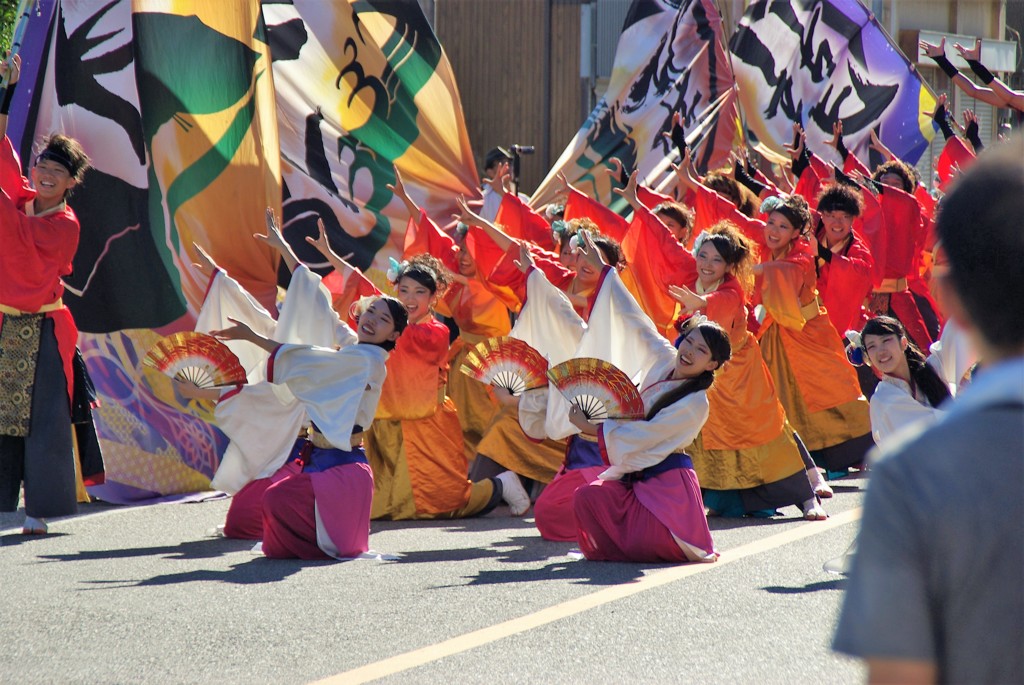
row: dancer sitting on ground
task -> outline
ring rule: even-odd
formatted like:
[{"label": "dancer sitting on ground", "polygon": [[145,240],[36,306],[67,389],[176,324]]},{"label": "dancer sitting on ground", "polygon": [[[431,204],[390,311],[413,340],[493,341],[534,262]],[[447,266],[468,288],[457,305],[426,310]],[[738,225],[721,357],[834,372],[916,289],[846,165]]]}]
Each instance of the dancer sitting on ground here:
[{"label": "dancer sitting on ground", "polygon": [[285,477],[270,485],[263,496],[263,553],[270,558],[351,558],[369,550],[369,524],[374,479],[361,444],[363,432],[370,425],[380,396],[388,353],[407,325],[407,311],[395,298],[380,296],[358,316],[357,344],[335,349],[311,346],[282,344],[260,335],[242,322],[213,334],[223,340],[245,340],[269,352],[268,381],[285,385],[302,402],[313,421],[309,439],[300,451],[301,471]]}]

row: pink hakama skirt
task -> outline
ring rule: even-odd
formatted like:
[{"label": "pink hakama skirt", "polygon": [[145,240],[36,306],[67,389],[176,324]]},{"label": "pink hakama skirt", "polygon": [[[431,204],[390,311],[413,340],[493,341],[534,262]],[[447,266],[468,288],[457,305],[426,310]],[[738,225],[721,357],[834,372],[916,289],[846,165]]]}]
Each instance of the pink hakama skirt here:
[{"label": "pink hakama skirt", "polygon": [[271,485],[301,472],[301,464],[296,461],[290,461],[281,467],[269,477],[253,480],[248,483],[233,496],[226,516],[223,534],[229,538],[260,540],[263,536],[263,498],[266,491]]},{"label": "pink hakama skirt", "polygon": [[359,462],[338,465],[319,472],[295,474],[268,487],[263,498],[263,554],[269,558],[336,559],[352,558],[368,551],[370,511],[373,492],[373,476],[368,464]]},{"label": "pink hakama skirt", "polygon": [[712,561],[717,558],[704,512],[699,485],[693,469],[675,468],[642,481],[596,481],[576,491],[573,506],[578,527],[578,540],[585,557],[592,560],[662,563],[680,563],[690,561]]}]

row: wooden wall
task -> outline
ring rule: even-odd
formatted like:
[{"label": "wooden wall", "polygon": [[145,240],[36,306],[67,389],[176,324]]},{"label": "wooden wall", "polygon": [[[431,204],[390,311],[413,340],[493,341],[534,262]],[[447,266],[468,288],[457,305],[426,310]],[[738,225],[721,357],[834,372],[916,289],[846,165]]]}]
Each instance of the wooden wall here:
[{"label": "wooden wall", "polygon": [[521,191],[531,194],[584,121],[583,89],[579,75],[580,31],[580,0],[434,0],[434,27],[452,65],[459,88],[471,141],[480,167],[487,151],[495,146],[519,144],[536,146],[536,154],[522,157]]}]

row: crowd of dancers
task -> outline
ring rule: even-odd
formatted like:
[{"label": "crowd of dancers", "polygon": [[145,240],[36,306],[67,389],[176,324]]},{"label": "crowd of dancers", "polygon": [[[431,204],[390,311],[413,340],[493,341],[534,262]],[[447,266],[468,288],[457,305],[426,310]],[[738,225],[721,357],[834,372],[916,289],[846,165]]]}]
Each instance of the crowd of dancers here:
[{"label": "crowd of dancers", "polygon": [[[455,518],[484,515],[504,503],[513,517],[532,511],[543,538],[577,543],[587,559],[671,562],[712,561],[717,557],[707,517],[773,517],[792,505],[809,521],[828,518],[822,500],[833,496],[829,481],[865,467],[869,449],[911,423],[937,415],[977,361],[955,323],[946,319],[928,284],[943,260],[932,231],[936,203],[910,167],[893,156],[869,171],[844,147],[840,125],[833,141],[844,166],[829,165],[807,149],[801,128],[795,126],[791,167],[771,177],[737,154],[731,168],[698,176],[683,146],[677,198],[656,193],[612,161],[607,172],[632,211],[629,221],[563,180],[559,200],[537,212],[510,190],[508,163],[500,149],[488,156],[484,206],[477,211],[460,199],[457,227],[446,233],[409,195],[396,168],[393,194],[410,215],[403,258],[386,273],[395,297],[384,295],[333,250],[324,231],[309,240],[333,267],[331,288],[297,259],[270,209],[263,241],[278,250],[293,275],[279,314],[273,317],[196,246],[210,288],[196,328],[226,341],[245,341],[250,384],[227,390],[202,390],[180,383],[183,396],[216,400],[216,422],[232,440],[213,485],[234,494],[224,529],[227,536],[262,540],[263,553],[270,557],[349,558],[369,551],[369,520]],[[594,421],[551,386],[513,394],[457,371],[475,343],[503,335],[527,342],[553,366],[572,358],[598,358],[620,368],[640,388],[644,418]]]},{"label": "crowd of dancers", "polygon": [[[307,239],[333,267],[331,288],[294,254],[271,210],[259,239],[279,252],[292,275],[279,313],[266,310],[196,244],[196,266],[210,281],[196,328],[229,343],[249,376],[247,385],[206,390],[179,381],[181,397],[216,402],[215,422],[231,440],[212,485],[234,495],[223,530],[226,536],[260,540],[268,557],[349,558],[368,552],[370,520],[455,518],[484,515],[504,503],[513,517],[532,512],[545,539],[577,542],[588,559],[673,562],[712,561],[717,557],[706,517],[771,517],[792,506],[807,520],[825,520],[831,480],[865,467],[869,449],[908,423],[933,414],[965,381],[976,359],[928,287],[943,258],[933,234],[936,200],[912,169],[874,141],[887,160],[871,171],[845,149],[839,123],[832,142],[843,166],[829,165],[808,149],[801,128],[795,125],[791,164],[759,170],[740,152],[729,168],[697,175],[676,116],[670,136],[679,145],[678,194],[669,197],[644,186],[615,159],[607,167],[616,192],[632,209],[629,221],[563,179],[559,200],[536,212],[509,188],[508,159],[500,149],[488,154],[483,205],[475,210],[460,198],[457,227],[446,233],[410,196],[396,167],[392,193],[409,215],[403,259],[387,271],[393,295],[385,295],[332,249],[321,223],[319,237]],[[20,367],[0,379],[72,378],[73,325],[60,300],[60,276],[68,274],[77,239],[77,221],[64,200],[88,163],[74,142],[56,135],[33,164],[33,194],[6,137],[2,179],[4,364],[14,364],[12,322],[33,321],[39,369],[30,377]],[[551,386],[514,394],[457,372],[475,343],[504,335],[526,342],[553,365],[582,356],[610,362],[637,383],[645,406],[643,419],[594,421]],[[46,473],[32,473],[33,459],[4,448],[4,508],[16,506],[18,487],[25,482],[26,532],[46,532],[45,518],[73,511],[74,473],[53,448],[23,435],[4,439],[50,454]],[[33,402],[61,405],[66,398],[38,386],[23,416],[49,416]],[[952,140],[972,154],[981,144],[958,139],[947,126]],[[941,101],[935,121],[948,121]]]}]

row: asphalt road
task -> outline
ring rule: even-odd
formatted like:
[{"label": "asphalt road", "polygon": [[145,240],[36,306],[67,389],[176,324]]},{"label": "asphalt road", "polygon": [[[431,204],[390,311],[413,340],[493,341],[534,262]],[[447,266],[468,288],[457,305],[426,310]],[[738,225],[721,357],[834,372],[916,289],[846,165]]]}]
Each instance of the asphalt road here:
[{"label": "asphalt road", "polygon": [[83,506],[79,516],[52,522],[50,535],[40,538],[20,536],[21,514],[0,514],[0,575],[4,597],[0,636],[0,683],[306,683],[314,681],[404,683],[855,683],[864,680],[862,666],[828,649],[846,581],[821,571],[823,562],[844,552],[855,535],[865,479],[853,478],[833,483],[837,496],[825,504],[833,519],[805,523],[793,507],[774,520],[712,520],[712,532],[722,557],[717,563],[677,566],[587,562],[572,553],[573,545],[542,541],[531,519],[498,515],[454,522],[374,522],[370,545],[383,555],[377,560],[318,562],[268,560],[251,551],[252,544],[208,535],[223,520],[228,500],[140,507]]}]

